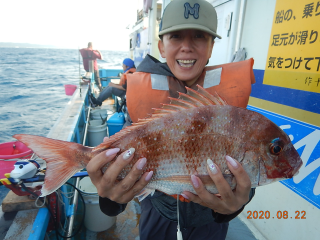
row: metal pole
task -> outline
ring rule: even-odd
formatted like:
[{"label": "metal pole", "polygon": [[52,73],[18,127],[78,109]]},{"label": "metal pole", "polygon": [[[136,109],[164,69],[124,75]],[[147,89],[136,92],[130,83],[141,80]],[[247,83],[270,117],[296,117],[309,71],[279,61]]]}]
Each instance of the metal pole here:
[{"label": "metal pole", "polygon": [[85,145],[86,136],[87,136],[88,123],[91,110],[91,108],[89,104],[88,111],[86,122],[85,130],[84,134],[83,141],[82,145]]},{"label": "metal pole", "polygon": [[78,46],[78,51],[79,65],[79,86],[80,90],[79,88],[80,94],[80,98],[81,96],[81,80],[80,65],[80,53],[79,48]]},{"label": "metal pole", "polygon": [[91,72],[91,79],[90,84],[93,84],[91,85],[92,87],[92,91],[90,92],[93,92],[94,88],[94,84],[98,85],[95,83],[94,67],[94,62],[93,60],[89,60],[89,72]]},{"label": "metal pole", "polygon": [[[74,222],[75,214],[74,210],[71,216],[70,215],[68,230],[67,235],[68,237],[72,235],[73,226]],[[75,191],[72,204],[72,205],[74,209],[76,205],[78,200],[78,191],[75,190]],[[76,182],[75,186],[78,188],[79,182],[80,182],[80,178],[76,178]],[[70,239],[72,238],[67,238]]]},{"label": "metal pole", "polygon": [[[75,215],[75,211],[72,211],[72,215],[70,216],[68,229],[67,233],[67,237],[71,236],[72,234],[73,227],[74,223]],[[85,143],[87,132],[88,124],[91,108],[89,105],[88,112],[86,122],[85,130],[84,134],[83,141],[82,145],[86,144]],[[76,204],[77,206],[78,198],[78,191],[75,190],[75,191],[72,203],[73,209],[75,209]],[[79,186],[80,178],[78,177],[77,176],[76,181],[75,185],[77,189]],[[67,238],[70,239],[72,238]]]},{"label": "metal pole", "polygon": [[235,51],[238,51],[240,47],[242,33],[243,27],[244,18],[246,5],[246,0],[241,0],[240,8],[239,13],[239,20],[237,32],[235,47]]}]

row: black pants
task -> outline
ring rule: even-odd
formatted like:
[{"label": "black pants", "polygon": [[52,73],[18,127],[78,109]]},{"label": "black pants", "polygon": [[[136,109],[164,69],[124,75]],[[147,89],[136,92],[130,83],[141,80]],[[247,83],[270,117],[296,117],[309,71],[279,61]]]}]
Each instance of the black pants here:
[{"label": "black pants", "polygon": [[[149,199],[145,198],[141,203],[141,213],[139,225],[140,240],[177,240],[177,223],[169,220],[161,216],[153,207]],[[193,227],[181,229],[183,240],[225,240],[227,232],[229,223],[219,223],[214,222],[195,228]]]},{"label": "black pants", "polygon": [[94,70],[94,76],[96,84],[100,90],[101,92],[102,88],[102,87],[99,74],[99,70]]}]

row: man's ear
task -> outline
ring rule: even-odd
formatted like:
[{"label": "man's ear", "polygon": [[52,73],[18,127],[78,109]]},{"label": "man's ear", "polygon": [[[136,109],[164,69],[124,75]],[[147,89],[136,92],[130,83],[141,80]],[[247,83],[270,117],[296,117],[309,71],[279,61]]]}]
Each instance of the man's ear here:
[{"label": "man's ear", "polygon": [[158,47],[160,54],[162,58],[165,58],[165,51],[164,44],[162,40],[159,40],[158,43]]}]

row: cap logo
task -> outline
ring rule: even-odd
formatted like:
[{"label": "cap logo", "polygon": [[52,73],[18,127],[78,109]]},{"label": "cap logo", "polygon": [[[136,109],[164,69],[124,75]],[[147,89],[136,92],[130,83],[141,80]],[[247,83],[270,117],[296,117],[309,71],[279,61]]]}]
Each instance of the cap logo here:
[{"label": "cap logo", "polygon": [[197,19],[199,18],[199,11],[200,5],[198,3],[194,4],[194,5],[193,9],[187,1],[184,5],[185,9],[184,14],[184,16],[187,20],[189,17],[189,15],[193,15],[194,18]]}]

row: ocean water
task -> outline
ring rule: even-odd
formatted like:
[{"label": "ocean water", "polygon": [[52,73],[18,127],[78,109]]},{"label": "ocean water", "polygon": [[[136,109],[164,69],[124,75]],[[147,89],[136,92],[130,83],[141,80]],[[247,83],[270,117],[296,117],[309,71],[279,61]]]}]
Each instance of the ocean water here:
[{"label": "ocean water", "polygon": [[[65,94],[64,84],[79,84],[79,76],[85,73],[82,64],[82,60],[80,56],[80,68],[79,65],[79,54],[77,49],[9,48],[0,48],[0,143],[15,141],[12,135],[22,133],[42,136],[46,136],[59,117],[71,97]],[[117,68],[121,67],[123,59],[128,57],[128,52],[101,51],[104,61],[97,60],[100,68]],[[9,189],[4,186],[0,186],[0,206]]]},{"label": "ocean water", "polygon": [[[11,136],[19,133],[32,134],[46,136],[55,122],[59,117],[66,104],[71,97],[66,95],[64,89],[64,84],[79,84],[79,68],[80,70],[80,75],[85,73],[82,64],[82,60],[77,49],[57,49],[23,48],[0,48],[0,143],[7,142],[16,140]],[[102,68],[121,67],[122,60],[128,56],[128,52],[101,51],[104,61],[98,61],[98,65]],[[80,68],[79,65],[79,56],[80,58]]]}]

